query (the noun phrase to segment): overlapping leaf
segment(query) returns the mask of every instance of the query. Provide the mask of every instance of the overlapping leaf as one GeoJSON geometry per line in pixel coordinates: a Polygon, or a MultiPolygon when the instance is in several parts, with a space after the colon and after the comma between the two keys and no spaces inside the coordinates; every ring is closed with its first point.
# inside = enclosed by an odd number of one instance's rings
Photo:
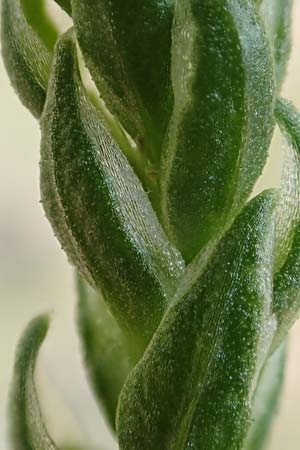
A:
{"type": "Polygon", "coordinates": [[[272,61],[268,40],[252,0],[229,0],[205,1],[189,0],[176,3],[172,47],[172,79],[174,95],[174,108],[164,152],[164,161],[161,176],[162,204],[163,217],[167,231],[188,261],[218,232],[227,224],[243,205],[265,163],[273,128],[274,86],[272,61]]]}
{"type": "Polygon", "coordinates": [[[126,378],[133,365],[131,350],[128,347],[125,337],[114,319],[107,310],[100,293],[93,290],[83,281],[81,277],[78,277],[78,294],[79,298],[78,317],[79,330],[82,341],[85,363],[88,375],[97,398],[112,429],[115,429],[115,416],[119,394],[126,378]]]}
{"type": "Polygon", "coordinates": [[[56,37],[56,33],[44,12],[42,0],[33,3],[32,0],[2,0],[2,12],[1,31],[2,53],[6,68],[12,84],[24,105],[31,111],[34,116],[40,117],[43,109],[46,94],[46,90],[50,69],[52,57],[51,50],[56,37]],[[23,12],[26,11],[28,16],[23,12]]]}
{"type": "Polygon", "coordinates": [[[172,17],[170,0],[154,1],[150,0],[110,0],[72,0],[73,16],[79,43],[87,65],[98,88],[101,95],[112,113],[117,115],[122,124],[136,141],[140,150],[148,153],[151,161],[155,163],[159,160],[160,148],[165,129],[169,118],[172,99],[170,76],[170,58],[172,17]]]}
{"type": "Polygon", "coordinates": [[[259,2],[260,4],[260,13],[262,16],[265,24],[266,30],[273,48],[275,64],[276,80],[277,78],[278,90],[281,86],[285,75],[291,48],[291,18],[292,14],[293,0],[263,0],[259,2]]]}
{"type": "Polygon", "coordinates": [[[284,379],[284,373],[286,358],[286,344],[282,344],[280,348],[267,361],[264,367],[256,389],[252,408],[253,422],[251,426],[245,443],[244,450],[263,450],[265,446],[276,411],[278,407],[284,379]]]}
{"type": "Polygon", "coordinates": [[[27,328],[20,342],[16,357],[14,371],[14,375],[10,400],[10,429],[11,441],[13,450],[56,450],[56,447],[52,440],[49,436],[44,424],[40,408],[34,381],[34,373],[36,360],[38,352],[47,332],[48,326],[48,317],[44,316],[40,316],[33,320],[27,328]]]}
{"type": "Polygon", "coordinates": [[[300,115],[292,105],[291,103],[284,100],[278,100],[276,108],[276,118],[278,123],[284,134],[288,164],[284,173],[283,186],[283,193],[279,213],[285,220],[279,220],[277,227],[279,230],[277,240],[280,244],[276,253],[281,255],[281,263],[275,275],[274,284],[274,310],[277,316],[278,326],[274,346],[275,347],[280,343],[291,326],[299,315],[300,305],[300,293],[299,289],[300,283],[300,203],[300,115]]]}
{"type": "Polygon", "coordinates": [[[166,314],[143,357],[129,377],[121,393],[118,415],[118,430],[120,449],[125,450],[189,449],[236,450],[242,448],[245,435],[250,424],[252,395],[262,365],[270,344],[275,324],[271,314],[273,246],[274,238],[274,212],[277,196],[272,192],[266,192],[251,201],[218,246],[197,279],[195,274],[189,279],[194,279],[193,284],[175,300],[173,305],[166,314]]]}
{"type": "Polygon", "coordinates": [[[75,45],[71,34],[66,34],[58,44],[44,112],[41,122],[42,131],[41,187],[43,204],[47,215],[63,247],[71,260],[89,282],[96,288],[100,288],[114,315],[129,334],[141,335],[146,341],[153,333],[184,269],[184,264],[179,253],[167,240],[140,182],[123,154],[101,123],[101,118],[88,100],[80,80],[77,64],[75,45]]]}

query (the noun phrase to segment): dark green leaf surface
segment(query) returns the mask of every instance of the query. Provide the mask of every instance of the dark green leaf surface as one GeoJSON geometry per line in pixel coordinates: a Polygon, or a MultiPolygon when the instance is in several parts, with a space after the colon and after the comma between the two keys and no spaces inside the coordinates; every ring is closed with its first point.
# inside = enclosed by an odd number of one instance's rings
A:
{"type": "Polygon", "coordinates": [[[253,422],[251,426],[245,443],[244,450],[264,450],[267,439],[278,407],[283,386],[285,365],[286,361],[286,344],[282,344],[278,350],[268,359],[264,367],[255,392],[253,407],[253,422]]]}
{"type": "Polygon", "coordinates": [[[281,86],[285,75],[291,48],[291,33],[292,29],[291,24],[293,0],[261,0],[260,12],[263,18],[268,35],[274,52],[275,68],[278,90],[281,86]]]}
{"type": "Polygon", "coordinates": [[[150,0],[72,0],[73,16],[79,43],[87,65],[98,88],[101,95],[112,113],[117,115],[122,124],[136,141],[141,151],[148,152],[152,162],[158,162],[161,143],[169,117],[172,101],[170,75],[170,59],[172,15],[169,0],[156,1],[150,0]]]}
{"type": "Polygon", "coordinates": [[[49,49],[54,38],[53,33],[53,29],[48,20],[43,13],[42,5],[38,1],[36,11],[33,15],[32,5],[32,1],[24,0],[2,0],[2,17],[1,30],[2,52],[5,65],[12,84],[22,102],[31,112],[37,118],[41,116],[45,100],[45,95],[52,57],[51,51],[49,49]],[[25,16],[23,8],[30,14],[28,20],[25,16]],[[33,28],[40,23],[37,30],[33,28]]]}
{"type": "Polygon", "coordinates": [[[108,311],[100,293],[96,292],[91,288],[78,275],[78,280],[77,287],[79,300],[78,311],[78,324],[83,348],[85,363],[89,379],[98,400],[112,429],[115,429],[115,415],[119,394],[126,378],[133,365],[129,357],[130,351],[127,347],[127,342],[122,332],[118,326],[115,320],[108,311]]]}
{"type": "Polygon", "coordinates": [[[188,0],[176,3],[173,31],[172,66],[172,78],[174,94],[174,107],[165,148],[161,175],[162,211],[166,229],[187,261],[191,260],[204,245],[229,222],[242,206],[252,189],[265,164],[273,128],[274,86],[272,60],[268,41],[252,0],[226,0],[206,1],[188,0]]]}
{"type": "Polygon", "coordinates": [[[277,331],[273,346],[276,347],[283,339],[287,332],[299,315],[300,303],[300,205],[300,115],[289,101],[279,100],[276,107],[276,119],[285,137],[287,150],[290,154],[287,167],[284,186],[286,186],[279,210],[279,216],[288,216],[289,222],[279,220],[279,230],[282,230],[277,238],[280,242],[279,250],[284,249],[284,254],[285,258],[284,263],[275,275],[274,282],[274,311],[277,316],[278,324],[277,331]],[[287,255],[287,243],[290,243],[290,248],[287,255]],[[285,208],[281,207],[282,203],[285,208]],[[285,236],[283,232],[285,229],[285,236]]]}
{"type": "Polygon", "coordinates": [[[54,0],[62,7],[60,8],[64,9],[70,16],[72,12],[71,0],[54,0]]]}
{"type": "Polygon", "coordinates": [[[117,426],[121,450],[186,450],[190,449],[241,450],[251,416],[251,401],[256,382],[270,344],[275,324],[271,314],[273,245],[274,239],[274,212],[277,201],[274,191],[268,191],[251,201],[222,240],[198,277],[193,276],[195,282],[174,300],[174,304],[166,314],[144,355],[130,375],[121,393],[119,404],[117,426]]]}
{"type": "Polygon", "coordinates": [[[12,388],[9,405],[10,409],[10,429],[12,448],[14,450],[56,450],[55,445],[49,436],[43,422],[34,381],[34,377],[35,365],[39,350],[47,332],[49,320],[47,316],[39,316],[30,323],[25,331],[18,348],[15,362],[12,388]]]}
{"type": "Polygon", "coordinates": [[[58,44],[44,112],[41,122],[42,133],[41,182],[43,204],[47,215],[64,249],[77,268],[93,286],[100,289],[119,323],[130,335],[138,335],[147,340],[153,333],[184,269],[184,264],[178,252],[167,240],[139,180],[121,151],[105,129],[95,108],[89,103],[82,85],[78,71],[75,44],[69,33],[58,44]]]}

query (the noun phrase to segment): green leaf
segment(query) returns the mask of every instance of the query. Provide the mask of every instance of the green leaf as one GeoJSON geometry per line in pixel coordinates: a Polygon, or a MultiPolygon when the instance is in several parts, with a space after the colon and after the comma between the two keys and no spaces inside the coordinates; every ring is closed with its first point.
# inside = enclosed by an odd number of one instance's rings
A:
{"type": "Polygon", "coordinates": [[[84,282],[82,278],[78,276],[78,281],[77,288],[79,300],[78,309],[78,323],[84,354],[88,377],[98,400],[112,429],[115,430],[115,416],[119,394],[126,378],[133,366],[133,362],[129,356],[131,352],[128,348],[126,340],[122,332],[114,319],[109,312],[99,292],[97,293],[84,282]]]}
{"type": "Polygon", "coordinates": [[[262,0],[260,7],[260,12],[264,21],[266,30],[268,35],[274,52],[275,68],[278,89],[280,89],[285,76],[291,49],[291,33],[292,29],[291,25],[293,2],[293,0],[262,0]]]}
{"type": "Polygon", "coordinates": [[[137,143],[140,150],[147,153],[153,163],[157,163],[159,159],[162,141],[170,114],[172,102],[172,94],[170,78],[170,57],[172,14],[169,0],[156,1],[150,0],[111,0],[72,0],[73,16],[79,43],[88,67],[103,99],[112,113],[118,116],[119,120],[137,143]]]}
{"type": "Polygon", "coordinates": [[[174,95],[174,108],[168,132],[168,136],[163,155],[163,164],[161,175],[162,211],[166,230],[187,261],[191,260],[204,245],[230,222],[244,204],[265,164],[273,129],[274,87],[272,60],[268,41],[252,0],[226,0],[208,1],[188,0],[176,3],[172,53],[172,79],[174,95]]]}
{"type": "Polygon", "coordinates": [[[255,392],[253,406],[253,422],[251,426],[245,443],[244,450],[264,450],[266,443],[273,421],[275,415],[277,411],[284,380],[284,372],[286,360],[286,344],[282,344],[278,350],[268,359],[263,369],[255,392]]]}
{"type": "Polygon", "coordinates": [[[300,225],[298,225],[295,230],[292,245],[284,265],[274,278],[274,291],[273,308],[276,315],[278,323],[276,333],[272,347],[273,351],[283,341],[287,333],[299,316],[300,306],[300,234],[300,225]]]}
{"type": "Polygon", "coordinates": [[[54,450],[57,448],[49,436],[44,424],[37,395],[34,379],[35,364],[41,344],[42,344],[48,329],[49,320],[47,316],[39,316],[30,323],[24,333],[19,345],[16,356],[11,394],[9,403],[10,421],[10,429],[11,441],[13,450],[54,450]]]}
{"type": "Polygon", "coordinates": [[[44,14],[42,3],[34,1],[37,10],[33,11],[33,7],[32,0],[2,0],[2,17],[1,30],[2,52],[5,65],[12,84],[22,102],[31,112],[35,117],[39,118],[42,112],[45,100],[45,96],[52,58],[51,47],[55,38],[55,32],[49,21],[44,14]],[[28,17],[24,14],[26,10],[28,17]]]}
{"type": "Polygon", "coordinates": [[[284,183],[287,187],[282,196],[281,203],[278,213],[279,217],[279,222],[276,227],[279,228],[277,239],[280,243],[277,253],[282,254],[280,262],[283,262],[275,273],[274,282],[274,294],[273,307],[277,317],[278,325],[273,347],[274,348],[283,340],[287,332],[299,315],[300,305],[300,206],[300,115],[290,102],[282,100],[278,100],[275,113],[277,122],[282,130],[285,138],[285,144],[288,157],[288,161],[284,183]],[[283,216],[289,218],[282,222],[280,219],[283,216]]]}
{"type": "Polygon", "coordinates": [[[286,258],[293,239],[293,235],[295,227],[300,219],[300,209],[299,205],[300,201],[300,115],[291,103],[283,99],[279,99],[276,104],[275,115],[278,124],[282,132],[283,136],[284,164],[282,171],[281,182],[281,198],[277,214],[278,218],[277,220],[276,241],[277,241],[275,271],[276,273],[283,264],[286,258]]]}
{"type": "Polygon", "coordinates": [[[274,232],[274,211],[278,200],[273,190],[262,194],[249,203],[207,260],[205,266],[201,265],[198,274],[188,275],[193,284],[179,290],[170,309],[166,314],[142,358],[129,376],[120,395],[117,426],[121,450],[174,450],[201,449],[218,450],[240,450],[251,419],[251,401],[256,382],[271,341],[275,324],[271,312],[272,284],[272,267],[274,232]]]}
{"type": "Polygon", "coordinates": [[[72,12],[71,0],[55,0],[61,7],[61,8],[71,16],[72,12]]]}
{"type": "Polygon", "coordinates": [[[28,23],[31,27],[37,34],[49,50],[52,51],[57,40],[58,36],[58,32],[54,25],[47,14],[46,9],[46,4],[45,0],[20,0],[20,4],[23,9],[24,16],[25,16],[28,23]]]}
{"type": "Polygon", "coordinates": [[[142,185],[123,154],[101,123],[101,117],[88,100],[80,79],[77,64],[75,43],[69,32],[58,42],[44,113],[41,121],[42,137],[41,178],[42,199],[45,210],[58,238],[70,259],[92,286],[100,290],[121,327],[125,329],[128,335],[142,338],[144,346],[156,328],[168,301],[172,297],[179,278],[184,271],[184,263],[179,253],[168,241],[157,219],[142,185]]]}

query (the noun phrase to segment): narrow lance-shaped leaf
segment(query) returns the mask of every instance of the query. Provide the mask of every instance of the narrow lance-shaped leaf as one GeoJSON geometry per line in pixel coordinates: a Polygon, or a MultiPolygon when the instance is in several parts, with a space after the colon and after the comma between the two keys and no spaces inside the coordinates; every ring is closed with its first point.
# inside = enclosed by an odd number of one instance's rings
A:
{"type": "Polygon", "coordinates": [[[12,84],[22,102],[31,112],[37,118],[41,116],[45,100],[46,90],[52,57],[51,46],[55,37],[55,32],[44,14],[41,1],[37,2],[34,14],[31,0],[2,0],[2,12],[1,31],[2,53],[5,65],[12,84]],[[29,18],[25,17],[24,10],[28,12],[29,18]],[[38,29],[34,28],[39,24],[38,29]]]}
{"type": "Polygon", "coordinates": [[[23,9],[24,15],[28,23],[35,31],[42,41],[51,52],[58,37],[58,32],[47,13],[46,8],[46,0],[20,0],[20,4],[23,9]]]}
{"type": "MultiPolygon", "coordinates": [[[[283,339],[289,329],[298,317],[300,309],[300,115],[289,101],[279,100],[276,107],[276,119],[285,136],[287,150],[290,154],[289,159],[289,164],[285,182],[287,187],[286,192],[282,199],[281,204],[288,206],[284,209],[281,207],[277,213],[281,216],[288,216],[291,221],[287,224],[283,220],[283,227],[279,221],[278,226],[281,231],[276,239],[283,243],[284,254],[285,258],[283,263],[278,269],[274,279],[274,293],[273,308],[277,316],[278,324],[277,331],[273,346],[274,349],[283,339]],[[290,244],[287,248],[286,242],[290,244]],[[288,248],[289,252],[286,254],[288,248]]],[[[277,252],[282,248],[282,244],[277,252]]]]}
{"type": "Polygon", "coordinates": [[[295,229],[300,219],[300,116],[291,103],[282,99],[278,99],[275,111],[276,119],[283,135],[283,144],[284,162],[281,176],[280,197],[277,213],[276,236],[276,250],[275,273],[281,268],[286,258],[292,242],[295,229]]]}
{"type": "Polygon", "coordinates": [[[172,78],[174,94],[174,107],[164,151],[161,175],[162,211],[166,229],[187,261],[191,260],[203,246],[231,220],[244,204],[264,166],[273,129],[274,87],[272,60],[268,41],[255,5],[249,0],[226,0],[206,1],[189,0],[176,2],[173,32],[172,61],[172,78]]]}
{"type": "Polygon", "coordinates": [[[180,255],[168,241],[157,219],[142,185],[123,154],[104,127],[97,112],[88,100],[80,79],[77,65],[75,44],[69,32],[58,42],[44,113],[41,121],[42,135],[41,180],[42,199],[45,210],[58,238],[70,259],[88,281],[96,288],[100,288],[106,301],[121,326],[131,335],[139,336],[146,341],[153,333],[184,269],[184,264],[180,255]]]}
{"type": "Polygon", "coordinates": [[[292,28],[291,24],[293,0],[262,0],[260,7],[260,12],[264,21],[266,30],[272,46],[274,54],[276,79],[277,81],[278,89],[280,89],[285,75],[291,48],[291,34],[292,28]]]}
{"type": "Polygon", "coordinates": [[[286,345],[284,342],[280,347],[267,361],[263,369],[254,395],[253,412],[253,422],[251,426],[245,443],[244,450],[261,450],[265,449],[266,442],[278,407],[283,386],[285,365],[286,361],[286,345]]]}
{"type": "Polygon", "coordinates": [[[170,76],[170,57],[172,16],[170,0],[155,1],[151,0],[85,0],[72,0],[73,16],[79,43],[87,65],[98,88],[101,95],[112,113],[117,115],[122,124],[136,141],[141,151],[147,151],[152,162],[158,162],[161,143],[168,122],[172,101],[172,96],[170,76]]]}
{"type": "Polygon", "coordinates": [[[40,347],[46,335],[49,321],[47,316],[39,316],[30,323],[24,333],[19,345],[16,357],[11,394],[9,401],[10,423],[10,429],[11,441],[13,450],[54,450],[57,448],[49,436],[44,424],[37,395],[34,379],[35,364],[40,347]]]}
{"type": "Polygon", "coordinates": [[[78,276],[77,290],[79,299],[78,310],[78,323],[84,354],[85,364],[92,387],[109,423],[113,430],[115,429],[115,416],[119,394],[126,378],[133,366],[133,362],[130,358],[131,352],[128,348],[126,340],[115,320],[108,311],[100,293],[95,291],[86,284],[82,278],[78,276]]]}
{"type": "Polygon", "coordinates": [[[274,239],[274,212],[277,197],[273,191],[263,193],[248,205],[222,240],[209,260],[205,269],[201,268],[199,279],[193,274],[194,282],[186,292],[174,300],[174,304],[166,314],[142,358],[130,375],[123,388],[119,402],[117,426],[121,450],[186,450],[190,449],[241,450],[251,417],[251,401],[256,382],[270,344],[275,324],[271,312],[273,243],[274,239]]]}

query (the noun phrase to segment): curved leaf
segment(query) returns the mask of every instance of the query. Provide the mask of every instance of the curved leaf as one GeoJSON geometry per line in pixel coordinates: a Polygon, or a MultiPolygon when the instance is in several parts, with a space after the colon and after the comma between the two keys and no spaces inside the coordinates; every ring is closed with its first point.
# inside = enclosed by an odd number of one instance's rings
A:
{"type": "Polygon", "coordinates": [[[117,426],[121,450],[172,450],[202,449],[217,450],[241,450],[245,435],[250,424],[252,395],[273,334],[275,324],[271,312],[272,284],[272,267],[274,232],[274,214],[277,196],[272,192],[265,192],[250,202],[208,260],[205,269],[201,267],[199,277],[193,276],[193,284],[175,300],[173,305],[166,314],[141,360],[131,373],[122,390],[119,402],[117,426]]]}
{"type": "Polygon", "coordinates": [[[284,372],[286,360],[286,345],[282,344],[280,348],[268,359],[262,371],[255,393],[253,407],[253,422],[251,426],[245,443],[244,450],[263,450],[271,428],[275,414],[276,414],[283,386],[284,378],[284,372]]]}
{"type": "Polygon", "coordinates": [[[47,316],[39,316],[30,323],[25,331],[18,348],[14,369],[14,374],[9,404],[10,410],[10,431],[12,446],[13,450],[55,450],[56,446],[48,434],[43,421],[40,408],[34,381],[34,373],[36,360],[39,349],[46,335],[48,328],[49,320],[47,316]]]}
{"type": "Polygon", "coordinates": [[[147,152],[152,162],[159,161],[161,143],[169,118],[172,101],[172,95],[170,77],[170,57],[172,14],[169,0],[156,1],[150,0],[111,0],[72,0],[73,16],[79,43],[88,67],[103,99],[112,113],[118,116],[119,120],[136,141],[141,151],[147,152]]]}
{"type": "Polygon", "coordinates": [[[58,44],[44,112],[41,122],[42,137],[41,178],[42,200],[47,215],[62,245],[72,262],[93,286],[100,289],[119,323],[131,335],[139,336],[147,341],[154,331],[184,269],[184,264],[178,252],[167,240],[140,182],[123,154],[101,123],[101,117],[87,99],[78,71],[75,45],[71,34],[66,34],[58,44]]]}
{"type": "Polygon", "coordinates": [[[174,107],[163,156],[163,165],[161,173],[162,211],[166,230],[187,261],[191,260],[204,245],[230,222],[244,204],[265,164],[273,129],[274,87],[272,60],[268,41],[252,0],[229,0],[205,1],[189,0],[176,3],[172,53],[172,78],[174,94],[174,107]]]}
{"type": "Polygon", "coordinates": [[[52,51],[58,37],[58,32],[54,25],[47,14],[46,9],[46,0],[20,0],[20,4],[23,10],[24,15],[28,23],[31,27],[37,34],[49,50],[52,51]]]}
{"type": "Polygon", "coordinates": [[[85,364],[91,384],[98,400],[112,429],[115,430],[115,416],[119,394],[126,378],[133,366],[133,362],[130,357],[131,352],[128,348],[126,340],[122,332],[114,319],[108,311],[100,293],[93,290],[78,276],[77,290],[79,299],[78,310],[78,323],[85,359],[85,364]]]}
{"type": "Polygon", "coordinates": [[[275,69],[276,77],[279,90],[285,77],[285,75],[290,54],[291,48],[291,31],[292,29],[291,24],[293,0],[262,0],[260,7],[260,12],[264,20],[267,33],[274,51],[275,69]]]}
{"type": "Polygon", "coordinates": [[[2,17],[1,30],[2,52],[5,65],[12,84],[22,102],[31,112],[35,117],[39,118],[42,112],[45,100],[47,84],[51,65],[52,55],[50,48],[55,38],[53,29],[48,20],[44,15],[41,1],[36,2],[37,10],[33,12],[32,0],[2,0],[2,17]],[[25,17],[24,10],[27,11],[29,18],[25,17]]]}
{"type": "Polygon", "coordinates": [[[274,293],[273,308],[277,316],[278,324],[276,335],[273,346],[274,348],[282,341],[288,330],[293,324],[299,315],[300,305],[300,192],[300,115],[289,101],[279,100],[276,107],[276,119],[285,137],[287,149],[290,153],[285,178],[285,184],[287,187],[283,194],[278,215],[289,218],[281,223],[279,218],[279,231],[277,239],[280,243],[278,252],[282,253],[281,261],[283,261],[276,273],[274,279],[274,293]]]}

